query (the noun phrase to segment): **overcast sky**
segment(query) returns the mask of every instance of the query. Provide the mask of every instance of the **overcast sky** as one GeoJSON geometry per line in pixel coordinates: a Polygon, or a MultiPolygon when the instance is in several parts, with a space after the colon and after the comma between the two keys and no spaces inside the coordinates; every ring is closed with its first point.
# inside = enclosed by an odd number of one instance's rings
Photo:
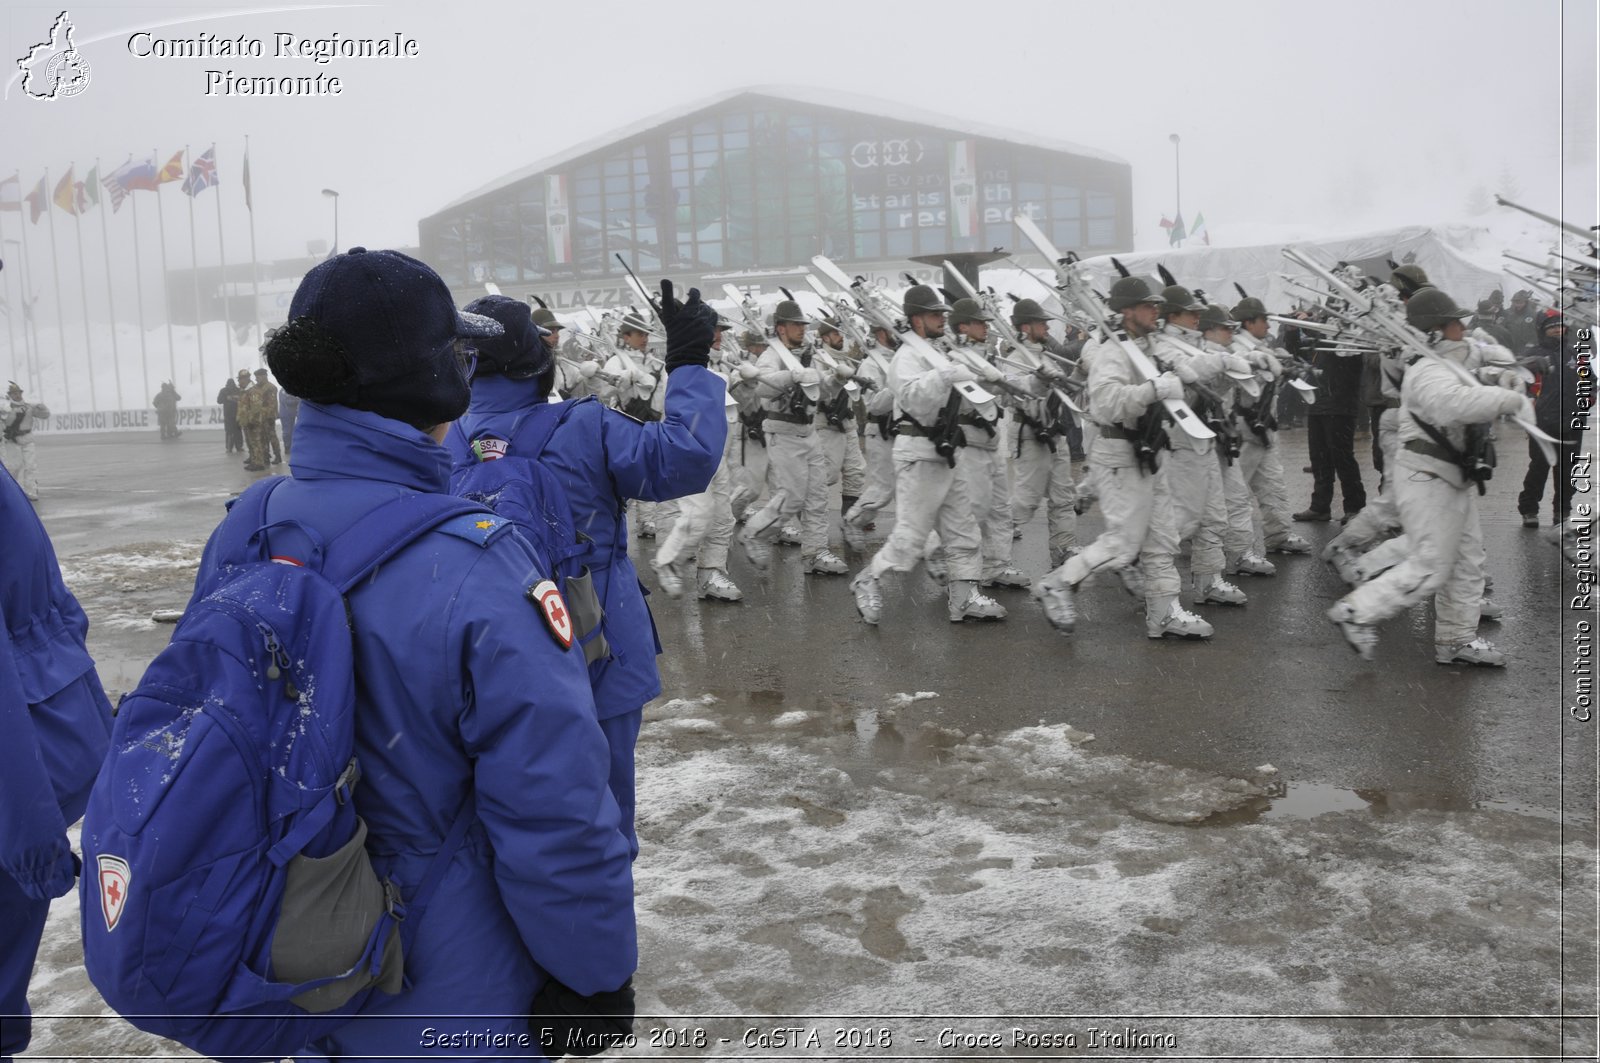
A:
{"type": "MultiPolygon", "coordinates": [[[[307,240],[332,237],[327,187],[340,191],[341,244],[413,245],[417,220],[473,188],[546,155],[678,104],[748,85],[817,85],[1098,147],[1133,164],[1136,240],[1144,247],[1162,239],[1156,222],[1174,207],[1172,132],[1181,136],[1184,215],[1202,211],[1219,243],[1233,226],[1296,221],[1326,231],[1461,218],[1469,192],[1509,176],[1529,204],[1552,211],[1562,198],[1562,150],[1590,156],[1587,180],[1565,190],[1567,209],[1586,225],[1594,221],[1595,7],[1593,0],[1424,0],[1109,2],[890,3],[824,0],[801,3],[452,2],[276,7],[220,2],[201,7],[74,3],[69,10],[93,80],[80,96],[46,103],[25,98],[14,80],[0,109],[0,176],[20,170],[25,191],[48,166],[52,181],[73,161],[80,177],[98,157],[108,170],[132,154],[217,144],[229,260],[239,261],[249,248],[238,170],[249,134],[260,258],[304,254],[307,240]],[[407,35],[419,43],[415,59],[272,59],[274,32],[306,37],[407,35]],[[337,75],[342,95],[293,99],[205,96],[207,68],[249,75],[337,75]],[[141,29],[163,38],[245,34],[265,40],[264,58],[159,59],[130,56],[126,38],[141,29]]],[[[6,68],[46,34],[60,7],[8,2],[4,17],[6,68]]],[[[184,197],[164,190],[172,265],[189,264],[184,197]]],[[[216,209],[209,191],[196,202],[201,264],[215,262],[216,209]]],[[[112,244],[126,241],[127,207],[112,220],[112,244]]],[[[98,243],[98,219],[89,216],[84,236],[98,243]]],[[[58,236],[71,239],[71,222],[57,214],[58,236]]]]}

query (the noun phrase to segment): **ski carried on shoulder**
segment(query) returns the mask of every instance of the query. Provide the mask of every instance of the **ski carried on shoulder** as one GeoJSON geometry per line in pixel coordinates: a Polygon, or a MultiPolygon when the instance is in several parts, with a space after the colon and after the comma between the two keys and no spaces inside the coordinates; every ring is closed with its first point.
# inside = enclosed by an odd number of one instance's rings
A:
{"type": "MultiPolygon", "coordinates": [[[[993,317],[996,330],[1004,342],[1017,349],[1025,349],[1022,338],[1006,319],[990,295],[977,289],[947,259],[941,262],[947,276],[953,278],[959,287],[993,317]]],[[[1083,411],[1063,389],[1052,386],[1049,393],[1055,396],[1068,410],[1080,415],[1083,411]]],[[[1036,375],[1044,376],[1036,371],[1036,375]]]]}
{"type": "MultiPolygon", "coordinates": [[[[1160,374],[1158,367],[1137,345],[1112,323],[1109,312],[1087,287],[1083,279],[1073,274],[1066,260],[1032,219],[1023,214],[1013,214],[1014,224],[1045,258],[1053,264],[1059,281],[1058,290],[1093,319],[1107,335],[1117,341],[1138,373],[1147,380],[1154,381],[1160,374]]],[[[1192,438],[1204,440],[1214,438],[1215,434],[1182,399],[1164,399],[1161,403],[1174,424],[1192,438]]]]}
{"type": "MultiPolygon", "coordinates": [[[[958,365],[948,356],[915,332],[891,304],[886,304],[883,294],[871,288],[860,278],[853,279],[826,256],[816,255],[811,260],[814,267],[852,297],[863,314],[873,325],[888,328],[929,366],[958,365]]],[[[954,384],[952,388],[979,411],[981,415],[991,420],[999,414],[995,397],[972,381],[962,381],[954,384]]]]}
{"type": "MultiPolygon", "coordinates": [[[[725,283],[722,287],[724,294],[739,310],[749,329],[767,336],[767,330],[758,307],[751,301],[747,295],[731,283],[725,283]]],[[[785,369],[797,376],[806,369],[788,347],[775,338],[768,338],[767,350],[775,352],[785,369]]],[[[814,384],[800,387],[809,401],[818,402],[820,395],[820,387],[814,384]]]]}

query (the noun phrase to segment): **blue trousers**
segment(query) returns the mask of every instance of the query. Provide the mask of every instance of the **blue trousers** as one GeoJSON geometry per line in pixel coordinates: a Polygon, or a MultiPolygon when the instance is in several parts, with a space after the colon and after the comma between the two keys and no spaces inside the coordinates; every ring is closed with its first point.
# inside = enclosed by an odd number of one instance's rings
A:
{"type": "Polygon", "coordinates": [[[31,1038],[31,1013],[27,1004],[26,995],[37,951],[41,941],[50,902],[33,899],[25,895],[10,875],[0,872],[0,1058],[8,1062],[27,1047],[31,1038]]]}

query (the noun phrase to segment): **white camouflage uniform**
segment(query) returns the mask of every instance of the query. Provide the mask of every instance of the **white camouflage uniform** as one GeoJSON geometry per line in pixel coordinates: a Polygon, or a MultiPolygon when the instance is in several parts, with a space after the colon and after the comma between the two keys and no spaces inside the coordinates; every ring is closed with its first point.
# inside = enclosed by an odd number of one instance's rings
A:
{"type": "MultiPolygon", "coordinates": [[[[1053,389],[1038,373],[1007,369],[1007,381],[1039,397],[1033,401],[1017,401],[1011,412],[1013,438],[1011,512],[1014,534],[1031,521],[1040,504],[1045,503],[1050,563],[1052,568],[1059,567],[1077,547],[1077,489],[1065,427],[1065,410],[1055,408],[1059,400],[1051,400],[1053,389]],[[1040,435],[1040,425],[1047,435],[1040,435]]],[[[1008,349],[1007,358],[1037,369],[1050,367],[1041,344],[1025,341],[1019,346],[1008,349]]]]}
{"type": "Polygon", "coordinates": [[[2,423],[6,429],[3,455],[5,464],[15,475],[26,496],[33,501],[40,498],[37,477],[37,461],[33,431],[34,422],[40,408],[19,398],[9,398],[2,423]]]}

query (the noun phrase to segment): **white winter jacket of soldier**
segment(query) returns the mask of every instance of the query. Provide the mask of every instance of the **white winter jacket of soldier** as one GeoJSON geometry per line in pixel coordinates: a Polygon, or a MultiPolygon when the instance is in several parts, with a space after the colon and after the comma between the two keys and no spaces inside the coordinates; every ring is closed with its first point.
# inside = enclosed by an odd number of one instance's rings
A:
{"type": "MultiPolygon", "coordinates": [[[[1455,450],[1465,449],[1467,427],[1491,422],[1507,408],[1507,390],[1501,387],[1466,383],[1447,366],[1425,357],[1413,363],[1406,372],[1402,387],[1402,404],[1399,411],[1398,437],[1401,448],[1411,441],[1433,444],[1433,439],[1418,423],[1419,418],[1444,435],[1455,450]]],[[[1470,362],[1477,352],[1468,342],[1441,340],[1432,346],[1434,354],[1470,369],[1470,362]]],[[[1439,459],[1430,459],[1442,477],[1456,486],[1467,486],[1461,471],[1452,463],[1439,459]]]]}
{"type": "MultiPolygon", "coordinates": [[[[784,361],[776,348],[782,341],[774,340],[755,362],[756,367],[762,374],[754,380],[757,398],[767,415],[762,426],[769,433],[802,436],[811,435],[815,429],[814,420],[819,404],[807,397],[794,372],[785,367],[784,361]]],[[[808,343],[790,351],[803,368],[812,369],[812,349],[808,343]]]]}
{"type": "Polygon", "coordinates": [[[891,354],[879,346],[864,353],[857,367],[857,381],[862,385],[866,415],[872,422],[888,416],[892,422],[894,414],[894,393],[888,385],[891,354]]]}
{"type": "MultiPolygon", "coordinates": [[[[1178,376],[1186,380],[1185,399],[1193,408],[1200,403],[1198,393],[1188,384],[1191,380],[1217,393],[1226,382],[1224,353],[1217,349],[1199,354],[1190,354],[1168,340],[1173,337],[1192,348],[1201,349],[1205,341],[1200,333],[1169,322],[1156,335],[1157,365],[1171,366],[1178,376]]],[[[1173,431],[1169,433],[1173,450],[1182,448],[1200,453],[1209,453],[1216,447],[1213,439],[1197,439],[1182,431],[1173,431]]],[[[1228,410],[1224,409],[1220,413],[1225,416],[1228,410]]]]}
{"type": "MultiPolygon", "coordinates": [[[[999,449],[1004,439],[1004,416],[996,416],[990,421],[973,411],[969,404],[963,403],[961,416],[968,447],[992,451],[999,449]]],[[[952,337],[947,334],[941,344],[946,351],[960,349],[964,354],[952,356],[956,362],[979,360],[990,367],[994,366],[996,350],[991,343],[975,343],[963,336],[952,337]]],[[[996,410],[1011,405],[1011,398],[1001,393],[996,395],[996,410]]],[[[979,386],[984,385],[980,377],[979,386]]]]}
{"type": "MultiPolygon", "coordinates": [[[[894,397],[894,412],[896,419],[909,418],[929,431],[933,430],[950,399],[955,381],[970,378],[961,374],[955,364],[935,365],[918,353],[915,343],[901,344],[891,362],[888,383],[894,397]]],[[[931,439],[902,430],[895,438],[893,454],[896,461],[943,461],[931,439]]],[[[995,409],[979,410],[963,399],[960,404],[958,416],[971,413],[992,421],[998,415],[995,409]]]]}
{"type": "MultiPolygon", "coordinates": [[[[1154,386],[1136,370],[1119,340],[1114,337],[1102,337],[1086,345],[1080,357],[1088,365],[1086,392],[1088,400],[1086,416],[1100,425],[1120,430],[1131,435],[1137,434],[1139,419],[1156,400],[1154,386]]],[[[1128,439],[1114,438],[1103,431],[1093,443],[1090,458],[1090,465],[1103,469],[1132,467],[1139,464],[1133,442],[1128,439]]],[[[1153,335],[1130,340],[1152,359],[1157,354],[1153,335]]]]}

